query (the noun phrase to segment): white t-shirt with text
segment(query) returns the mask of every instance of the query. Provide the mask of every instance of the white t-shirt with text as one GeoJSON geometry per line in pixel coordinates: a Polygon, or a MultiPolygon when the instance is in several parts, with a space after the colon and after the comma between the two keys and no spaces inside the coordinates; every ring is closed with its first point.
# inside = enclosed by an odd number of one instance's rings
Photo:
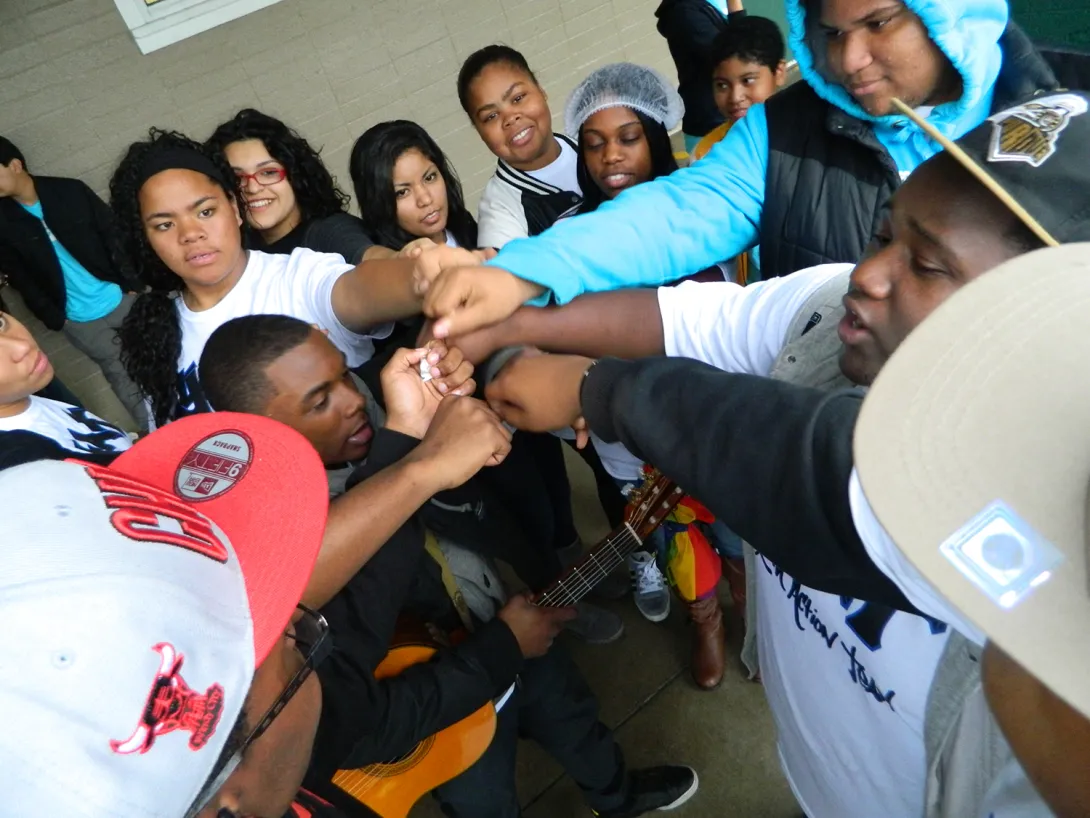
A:
{"type": "MultiPolygon", "coordinates": [[[[849,489],[853,523],[871,559],[898,587],[915,607],[925,614],[947,623],[950,627],[975,644],[983,646],[987,637],[929,582],[922,575],[894,542],[877,519],[864,494],[857,472],[853,469],[849,489]]],[[[988,790],[978,813],[968,818],[1046,818],[1052,814],[1032,785],[1018,762],[1011,758],[988,790]]]]}
{"type": "MultiPolygon", "coordinates": [[[[760,555],[757,561],[758,646],[762,679],[777,730],[778,748],[787,778],[801,806],[811,818],[920,818],[925,785],[924,715],[927,696],[949,631],[942,622],[807,588],[760,555]]],[[[852,265],[836,264],[817,267],[743,287],[730,283],[687,283],[658,290],[667,355],[695,358],[727,371],[767,376],[787,341],[791,325],[808,298],[829,280],[850,270],[852,265]]]]}

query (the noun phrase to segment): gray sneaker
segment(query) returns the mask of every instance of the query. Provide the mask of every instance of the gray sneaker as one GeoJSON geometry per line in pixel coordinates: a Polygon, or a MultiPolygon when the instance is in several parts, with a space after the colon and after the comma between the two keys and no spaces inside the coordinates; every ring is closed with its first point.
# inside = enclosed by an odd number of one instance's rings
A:
{"type": "MultiPolygon", "coordinates": [[[[627,568],[623,562],[618,568],[594,586],[590,593],[594,597],[604,600],[614,601],[622,598],[628,594],[632,586],[627,568]]],[[[584,545],[580,539],[571,545],[556,551],[564,571],[568,569],[584,556],[584,545]]]]}
{"type": "Polygon", "coordinates": [[[637,608],[646,619],[655,623],[661,622],[669,616],[671,596],[665,577],[658,568],[654,556],[644,551],[638,551],[626,557],[631,574],[633,593],[637,608]]]}
{"type": "Polygon", "coordinates": [[[585,602],[580,602],[576,604],[578,616],[565,624],[566,630],[574,636],[592,645],[599,645],[611,643],[619,639],[624,634],[624,623],[618,615],[612,612],[585,602]]]}

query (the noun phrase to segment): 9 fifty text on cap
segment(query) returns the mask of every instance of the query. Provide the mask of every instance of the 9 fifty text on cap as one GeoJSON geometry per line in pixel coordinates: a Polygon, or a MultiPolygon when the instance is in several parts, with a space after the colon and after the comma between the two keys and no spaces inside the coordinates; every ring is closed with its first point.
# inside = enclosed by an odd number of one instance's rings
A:
{"type": "Polygon", "coordinates": [[[1085,366],[1090,347],[1085,318],[1090,314],[1090,244],[1070,244],[1022,255],[977,278],[942,304],[905,340],[882,369],[864,402],[855,431],[854,455],[862,489],[879,522],[920,573],[990,639],[1084,715],[1090,716],[1090,582],[1087,553],[1090,518],[1090,370],[1085,366]]]}
{"type": "Polygon", "coordinates": [[[324,471],[311,445],[293,430],[265,418],[220,414],[179,420],[143,439],[110,468],[71,461],[40,461],[0,472],[0,493],[5,499],[5,541],[0,553],[0,614],[19,627],[6,628],[0,639],[0,707],[6,726],[0,741],[0,767],[5,771],[5,814],[20,815],[179,817],[199,794],[241,712],[255,669],[289,622],[320,547],[327,505],[324,471]]]}

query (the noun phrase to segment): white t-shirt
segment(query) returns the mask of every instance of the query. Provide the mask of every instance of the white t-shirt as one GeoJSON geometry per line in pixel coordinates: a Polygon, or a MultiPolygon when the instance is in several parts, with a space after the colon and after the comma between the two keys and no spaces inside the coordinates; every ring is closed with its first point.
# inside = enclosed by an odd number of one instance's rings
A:
{"type": "Polygon", "coordinates": [[[18,415],[0,418],[0,462],[7,466],[32,460],[50,458],[63,459],[69,457],[92,460],[108,460],[131,446],[131,441],[124,431],[82,408],[32,395],[28,408],[18,415]]]}
{"type": "MultiPolygon", "coordinates": [[[[758,645],[762,678],[777,730],[778,747],[786,776],[801,806],[811,818],[917,818],[922,814],[925,785],[925,751],[923,729],[926,700],[948,633],[945,625],[921,617],[803,587],[765,558],[757,557],[758,645]]],[[[827,281],[850,270],[852,265],[838,264],[817,267],[744,287],[731,283],[688,283],[658,290],[667,355],[695,358],[727,371],[767,376],[787,341],[791,325],[808,298],[827,281]]]]}
{"type": "Polygon", "coordinates": [[[1055,815],[1044,802],[1017,761],[1012,758],[1005,765],[986,793],[978,818],[1051,818],[1055,815]]]}
{"type": "Polygon", "coordinates": [[[251,251],[243,274],[232,290],[215,307],[199,312],[191,311],[180,297],[175,299],[182,333],[182,348],[178,363],[178,406],[175,417],[211,410],[199,383],[197,366],[207,340],[217,328],[233,318],[259,314],[283,314],[314,324],[327,333],[330,341],[344,353],[350,368],[355,368],[369,360],[375,352],[371,338],[384,338],[392,331],[392,325],[382,325],[365,334],[354,333],[343,326],[334,312],[332,304],[333,288],[340,276],[353,269],[340,255],[315,252],[306,248],[298,248],[289,255],[251,251]]]}
{"type": "MultiPolygon", "coordinates": [[[[896,545],[876,517],[863,492],[857,473],[853,468],[849,486],[849,494],[853,523],[871,559],[898,587],[912,604],[922,612],[944,622],[975,644],[983,646],[987,637],[929,583],[896,545]]],[[[1032,785],[1018,762],[1012,758],[989,788],[978,815],[971,818],[1041,818],[1052,814],[1032,785]]]]}
{"type": "Polygon", "coordinates": [[[561,149],[560,156],[542,169],[524,171],[529,175],[538,180],[561,190],[572,191],[582,195],[582,191],[578,179],[578,153],[569,143],[562,139],[557,139],[561,149]]]}
{"type": "Polygon", "coordinates": [[[478,246],[501,248],[511,240],[528,237],[529,227],[522,199],[523,191],[531,189],[539,195],[557,191],[572,191],[572,209],[580,203],[582,192],[578,180],[578,154],[565,139],[555,137],[561,148],[561,152],[557,159],[542,169],[531,171],[518,171],[501,162],[496,172],[487,182],[478,205],[478,246]]]}

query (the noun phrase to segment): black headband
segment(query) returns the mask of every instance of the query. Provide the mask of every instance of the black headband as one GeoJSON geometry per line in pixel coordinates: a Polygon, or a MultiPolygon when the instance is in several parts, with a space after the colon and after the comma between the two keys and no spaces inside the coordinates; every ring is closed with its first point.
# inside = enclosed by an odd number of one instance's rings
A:
{"type": "Polygon", "coordinates": [[[137,186],[138,191],[153,176],[164,171],[174,169],[184,169],[202,173],[220,184],[228,193],[232,189],[215,163],[203,153],[189,147],[167,147],[153,152],[145,158],[141,168],[137,186]]]}

